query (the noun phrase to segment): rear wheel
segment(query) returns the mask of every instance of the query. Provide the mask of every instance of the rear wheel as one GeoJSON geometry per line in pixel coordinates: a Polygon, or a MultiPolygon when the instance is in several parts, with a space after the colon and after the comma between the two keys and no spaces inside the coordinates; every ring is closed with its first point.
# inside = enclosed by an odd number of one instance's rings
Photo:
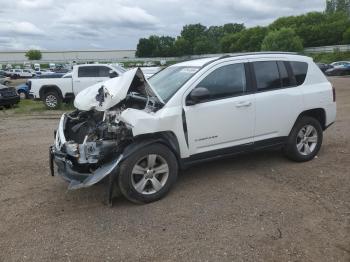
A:
{"type": "Polygon", "coordinates": [[[60,105],[62,101],[61,97],[59,95],[56,91],[50,91],[46,93],[45,94],[43,98],[44,103],[47,108],[53,110],[53,109],[57,109],[60,105]]]}
{"type": "Polygon", "coordinates": [[[164,197],[168,192],[177,179],[178,168],[176,156],[165,146],[160,144],[154,144],[139,150],[133,154],[121,164],[118,182],[122,194],[129,200],[136,203],[147,203],[156,201],[164,197]]]}
{"type": "Polygon", "coordinates": [[[290,159],[294,161],[300,162],[304,162],[312,160],[316,156],[319,151],[322,144],[323,138],[323,131],[319,121],[314,118],[310,117],[304,116],[297,121],[290,134],[288,138],[287,143],[284,149],[286,156],[290,159]]]}

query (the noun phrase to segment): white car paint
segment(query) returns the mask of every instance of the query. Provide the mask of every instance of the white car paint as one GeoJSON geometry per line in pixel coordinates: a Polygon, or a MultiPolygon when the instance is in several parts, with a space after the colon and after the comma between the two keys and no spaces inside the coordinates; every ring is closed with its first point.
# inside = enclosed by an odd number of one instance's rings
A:
{"type": "Polygon", "coordinates": [[[172,66],[198,66],[202,67],[189,81],[184,84],[162,109],[155,113],[147,113],[133,109],[128,109],[122,113],[122,120],[131,124],[134,135],[140,135],[163,131],[172,131],[176,136],[179,143],[182,158],[186,158],[192,155],[217,149],[240,145],[276,137],[288,136],[298,116],[305,110],[316,108],[323,108],[326,113],[326,127],[334,122],[336,115],[336,104],[333,100],[332,86],[314,63],[311,58],[302,56],[285,54],[256,54],[256,55],[229,57],[224,59],[210,58],[180,63],[172,66]],[[309,66],[307,77],[302,86],[252,94],[247,96],[230,98],[186,107],[185,100],[187,96],[203,78],[215,69],[227,64],[243,62],[248,61],[295,61],[306,62],[309,66]],[[183,131],[182,110],[185,110],[188,132],[188,145],[183,131]],[[214,135],[218,138],[200,141],[196,141],[196,139],[214,135]],[[240,103],[248,105],[240,108],[236,108],[240,103]],[[208,66],[204,66],[209,62],[211,62],[208,66]]]}
{"type": "MultiPolygon", "coordinates": [[[[134,136],[164,131],[169,131],[175,134],[179,143],[182,159],[196,154],[229,147],[246,144],[268,139],[288,136],[298,116],[305,110],[316,108],[323,108],[326,112],[326,125],[334,123],[336,115],[336,104],[332,99],[332,86],[311,59],[307,57],[287,54],[257,54],[255,55],[230,57],[222,59],[212,58],[196,60],[177,64],[171,67],[188,66],[197,66],[201,68],[191,79],[184,84],[166,104],[163,108],[155,113],[149,113],[134,109],[126,109],[119,118],[130,125],[134,136]],[[191,91],[197,86],[199,82],[216,69],[225,65],[256,61],[298,61],[307,63],[309,67],[307,76],[303,85],[297,87],[281,89],[213,101],[191,106],[186,105],[185,100],[191,91]],[[188,132],[188,144],[183,130],[182,113],[184,109],[186,117],[188,132]]],[[[85,110],[95,109],[103,112],[114,106],[124,99],[136,70],[131,70],[125,74],[124,78],[109,80],[104,85],[105,91],[111,95],[106,97],[106,102],[100,107],[95,99],[96,94],[101,85],[94,85],[80,94],[75,101],[75,105],[78,109],[85,110]]]]}
{"type": "Polygon", "coordinates": [[[132,81],[137,73],[137,67],[136,69],[130,70],[125,73],[120,77],[111,79],[103,83],[98,83],[91,86],[80,92],[76,97],[74,102],[74,106],[79,110],[88,111],[94,109],[98,111],[104,111],[116,105],[126,97],[127,93],[132,81]],[[101,105],[96,99],[96,94],[98,94],[98,89],[103,88],[105,95],[106,93],[105,102],[101,105]]]}
{"type": "MultiPolygon", "coordinates": [[[[336,121],[336,104],[334,100],[332,86],[311,58],[296,55],[275,53],[277,54],[258,54],[240,55],[229,57],[203,59],[176,64],[168,68],[182,70],[182,67],[196,67],[192,76],[166,101],[162,101],[152,84],[152,78],[148,81],[139,69],[132,69],[119,78],[96,84],[80,92],[75,99],[75,107],[81,111],[95,110],[105,112],[104,119],[110,110],[115,112],[116,108],[126,97],[135,77],[151,89],[163,105],[159,110],[145,110],[129,108],[119,110],[120,114],[116,114],[112,124],[124,123],[134,138],[144,135],[154,135],[160,132],[172,133],[176,138],[180,150],[179,155],[182,161],[199,154],[217,150],[223,150],[237,146],[251,145],[263,140],[288,137],[299,115],[309,109],[322,109],[326,112],[325,128],[336,121]],[[308,64],[307,74],[304,83],[298,86],[293,85],[277,89],[259,91],[255,90],[234,96],[193,104],[185,103],[189,95],[209,75],[216,70],[225,66],[260,61],[292,61],[303,62],[308,64]],[[103,91],[104,101],[97,101],[97,95],[103,91]]],[[[60,151],[62,146],[66,142],[64,130],[66,115],[62,115],[56,138],[55,150],[60,151]]],[[[91,183],[82,183],[79,187],[91,186],[91,183]]],[[[253,70],[248,63],[245,72],[253,70]]],[[[99,174],[99,179],[105,177],[109,173],[99,174]]],[[[75,146],[84,151],[84,144],[75,146]]]]}

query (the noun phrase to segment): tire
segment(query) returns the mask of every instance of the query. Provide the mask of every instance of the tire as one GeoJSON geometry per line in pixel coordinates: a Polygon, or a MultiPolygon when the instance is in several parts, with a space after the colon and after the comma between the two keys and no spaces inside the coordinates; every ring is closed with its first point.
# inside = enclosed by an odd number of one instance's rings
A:
{"type": "Polygon", "coordinates": [[[287,140],[284,150],[285,155],[291,160],[298,162],[304,162],[312,160],[316,156],[320,149],[322,144],[323,138],[323,131],[320,122],[316,119],[308,116],[304,116],[299,118],[293,128],[287,140]]]}
{"type": "Polygon", "coordinates": [[[25,92],[19,92],[19,96],[21,100],[27,99],[27,96],[25,92]]]}
{"type": "Polygon", "coordinates": [[[45,93],[43,97],[43,101],[47,109],[52,110],[59,108],[62,102],[62,99],[59,94],[55,91],[50,91],[46,93],[45,93]]]}
{"type": "Polygon", "coordinates": [[[161,144],[154,144],[143,148],[134,153],[121,164],[118,179],[118,183],[121,193],[129,200],[138,204],[154,202],[161,199],[166,195],[177,180],[178,169],[178,165],[176,157],[169,148],[161,144]]]}

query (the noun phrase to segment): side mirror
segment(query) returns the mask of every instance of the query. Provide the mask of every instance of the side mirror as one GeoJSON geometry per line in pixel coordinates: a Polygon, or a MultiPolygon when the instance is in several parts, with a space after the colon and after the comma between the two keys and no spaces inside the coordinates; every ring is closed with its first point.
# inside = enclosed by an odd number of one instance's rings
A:
{"type": "Polygon", "coordinates": [[[117,74],[114,70],[110,70],[109,73],[109,77],[112,78],[118,77],[118,72],[117,74]]]}
{"type": "Polygon", "coordinates": [[[210,98],[211,95],[209,90],[207,88],[201,87],[197,87],[190,93],[189,98],[187,102],[187,105],[194,105],[199,103],[210,98]]]}

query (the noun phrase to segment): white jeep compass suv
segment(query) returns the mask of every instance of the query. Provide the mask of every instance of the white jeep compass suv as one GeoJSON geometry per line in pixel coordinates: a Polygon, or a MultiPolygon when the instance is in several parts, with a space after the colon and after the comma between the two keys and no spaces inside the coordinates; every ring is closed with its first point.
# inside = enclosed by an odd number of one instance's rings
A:
{"type": "Polygon", "coordinates": [[[165,196],[175,182],[179,170],[196,163],[269,147],[282,147],[285,155],[292,160],[300,162],[312,160],[318,152],[322,144],[323,132],[335,121],[336,115],[335,90],[311,58],[289,53],[250,53],[183,62],[169,67],[146,80],[140,69],[129,70],[120,77],[90,87],[79,93],[75,100],[76,111],[62,115],[55,137],[55,145],[50,148],[50,164],[52,175],[57,165],[57,173],[69,182],[69,189],[76,189],[90,186],[108,177],[109,202],[111,202],[114,187],[118,186],[122,194],[128,199],[137,203],[145,203],[155,201],[165,196]]]}

